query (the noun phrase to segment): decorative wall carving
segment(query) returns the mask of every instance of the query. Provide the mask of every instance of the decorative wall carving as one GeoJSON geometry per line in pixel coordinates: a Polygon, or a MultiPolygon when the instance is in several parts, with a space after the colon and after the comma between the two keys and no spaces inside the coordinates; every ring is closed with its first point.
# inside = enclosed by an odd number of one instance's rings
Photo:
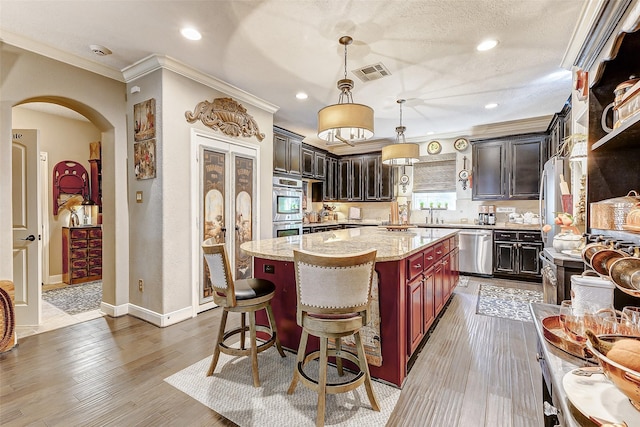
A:
{"type": "Polygon", "coordinates": [[[260,133],[258,124],[242,105],[238,103],[231,98],[217,98],[210,102],[205,100],[197,104],[193,113],[186,110],[185,115],[187,122],[193,123],[199,119],[204,125],[214,130],[220,131],[229,136],[237,137],[241,136],[246,137],[250,137],[255,135],[259,142],[265,138],[265,133],[260,133]]]}

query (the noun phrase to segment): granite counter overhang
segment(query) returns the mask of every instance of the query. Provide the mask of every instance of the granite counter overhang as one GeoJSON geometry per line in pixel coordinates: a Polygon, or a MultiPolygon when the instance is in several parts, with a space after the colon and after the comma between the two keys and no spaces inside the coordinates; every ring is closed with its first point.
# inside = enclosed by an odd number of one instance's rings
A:
{"type": "Polygon", "coordinates": [[[240,247],[243,252],[249,255],[260,258],[283,261],[293,261],[293,253],[294,249],[330,255],[348,255],[373,249],[377,250],[376,262],[397,261],[405,258],[427,247],[456,235],[460,229],[454,228],[410,228],[405,231],[389,231],[381,227],[370,227],[353,228],[316,233],[244,242],[240,247]]]}
{"type": "MultiPolygon", "coordinates": [[[[541,231],[542,226],[538,224],[499,223],[495,225],[481,225],[470,223],[454,223],[432,224],[412,224],[412,227],[421,228],[465,229],[475,229],[498,230],[532,231],[541,231]]],[[[340,225],[373,226],[383,226],[382,222],[374,220],[340,220],[336,221],[329,221],[314,223],[309,223],[303,224],[303,228],[310,228],[340,225]]]]}

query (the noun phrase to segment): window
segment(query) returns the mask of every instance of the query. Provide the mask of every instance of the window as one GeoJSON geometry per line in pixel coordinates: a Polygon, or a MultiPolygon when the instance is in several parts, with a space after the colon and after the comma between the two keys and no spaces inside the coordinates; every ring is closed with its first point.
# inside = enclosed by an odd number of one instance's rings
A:
{"type": "Polygon", "coordinates": [[[433,208],[438,208],[448,210],[456,210],[456,204],[457,196],[455,191],[451,192],[424,192],[418,193],[414,192],[412,198],[412,203],[413,209],[422,209],[433,208]]]}

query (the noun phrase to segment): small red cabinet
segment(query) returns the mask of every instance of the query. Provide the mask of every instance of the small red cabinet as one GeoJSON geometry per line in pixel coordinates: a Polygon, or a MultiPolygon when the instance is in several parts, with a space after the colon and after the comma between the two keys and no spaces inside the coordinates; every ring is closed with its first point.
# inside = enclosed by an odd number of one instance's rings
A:
{"type": "Polygon", "coordinates": [[[62,256],[63,282],[69,284],[74,284],[87,282],[101,280],[102,276],[102,230],[100,226],[95,227],[62,227],[62,239],[63,251],[62,256]]]}

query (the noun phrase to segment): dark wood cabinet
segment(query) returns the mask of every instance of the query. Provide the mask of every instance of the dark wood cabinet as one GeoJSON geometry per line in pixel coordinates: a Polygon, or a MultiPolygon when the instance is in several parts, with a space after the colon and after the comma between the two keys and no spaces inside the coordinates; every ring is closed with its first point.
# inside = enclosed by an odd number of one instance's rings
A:
{"type": "Polygon", "coordinates": [[[92,281],[101,280],[102,276],[102,228],[99,226],[85,227],[62,227],[62,270],[63,282],[69,284],[74,284],[92,281]]]}
{"type": "Polygon", "coordinates": [[[356,156],[354,157],[349,157],[341,158],[338,162],[339,175],[338,178],[338,199],[341,201],[363,201],[363,178],[363,156],[356,156]]]}
{"type": "Polygon", "coordinates": [[[393,199],[393,170],[391,166],[382,163],[381,154],[369,154],[364,156],[364,171],[365,175],[364,186],[364,201],[388,201],[393,199]]]}
{"type": "Polygon", "coordinates": [[[322,180],[326,178],[326,155],[324,152],[314,151],[314,156],[315,178],[322,180]]]}
{"type": "Polygon", "coordinates": [[[501,276],[516,276],[519,278],[525,278],[537,279],[541,277],[541,268],[539,256],[543,249],[543,244],[540,232],[536,231],[506,231],[496,230],[494,233],[494,275],[501,276]]]}
{"type": "Polygon", "coordinates": [[[302,146],[301,152],[302,176],[312,178],[316,175],[315,174],[314,151],[306,146],[302,146]]]}
{"type": "Polygon", "coordinates": [[[542,167],[542,156],[546,148],[547,138],[546,134],[527,134],[488,140],[477,140],[473,142],[473,157],[472,174],[473,178],[472,193],[473,200],[518,200],[537,199],[539,195],[540,179],[542,167]]]}
{"type": "MultiPolygon", "coordinates": [[[[589,204],[607,199],[624,196],[631,190],[640,189],[640,174],[638,170],[638,159],[640,159],[640,114],[632,115],[609,133],[604,131],[600,122],[604,109],[614,101],[614,91],[617,85],[629,79],[630,75],[637,75],[640,68],[640,30],[635,32],[618,34],[612,52],[606,57],[615,58],[601,65],[601,76],[591,87],[588,102],[588,147],[587,178],[587,224],[590,224],[591,209],[589,204]]],[[[638,235],[619,231],[629,235],[629,240],[634,240],[638,235]]]]}
{"type": "Polygon", "coordinates": [[[552,119],[547,130],[549,137],[548,143],[546,147],[543,151],[543,163],[558,152],[563,143],[564,139],[571,135],[571,122],[572,118],[571,107],[571,97],[569,97],[565,103],[561,111],[555,114],[552,119]]]}
{"type": "Polygon", "coordinates": [[[296,134],[281,128],[274,127],[273,146],[273,169],[274,173],[280,173],[296,175],[302,175],[301,153],[302,149],[302,136],[296,134]]]}
{"type": "Polygon", "coordinates": [[[338,158],[331,156],[327,156],[326,161],[326,174],[324,184],[324,201],[334,201],[338,199],[338,178],[339,174],[338,163],[338,158]]]}
{"type": "Polygon", "coordinates": [[[504,178],[506,155],[506,149],[505,144],[501,141],[490,141],[472,145],[472,175],[473,179],[472,190],[472,200],[495,200],[504,198],[505,191],[504,188],[505,182],[504,178]]]}

